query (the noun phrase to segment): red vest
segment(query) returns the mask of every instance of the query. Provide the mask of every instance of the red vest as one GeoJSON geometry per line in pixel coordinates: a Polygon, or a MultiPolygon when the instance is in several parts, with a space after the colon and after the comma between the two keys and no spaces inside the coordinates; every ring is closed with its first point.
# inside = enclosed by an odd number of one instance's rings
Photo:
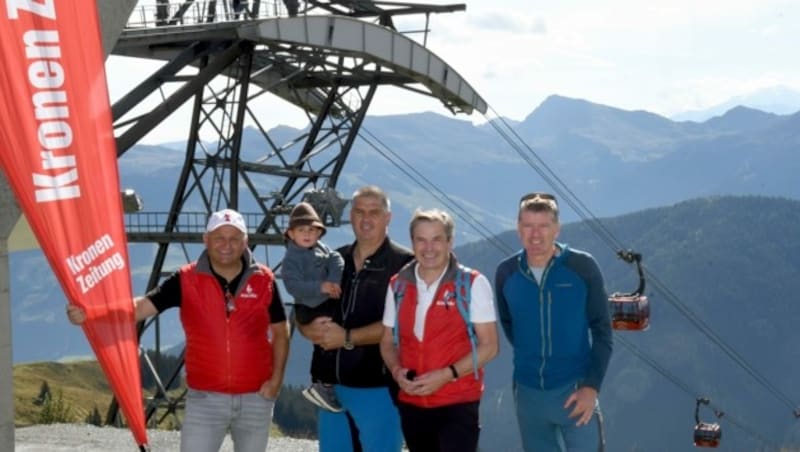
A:
{"type": "Polygon", "coordinates": [[[180,316],[186,339],[185,365],[187,385],[192,389],[232,394],[256,392],[272,377],[272,346],[268,339],[270,325],[269,306],[272,300],[273,276],[271,270],[262,265],[250,266],[243,277],[234,298],[235,309],[228,318],[223,291],[213,274],[198,270],[195,262],[180,268],[181,298],[180,316]]]}
{"type": "MultiPolygon", "coordinates": [[[[456,306],[455,289],[455,280],[447,279],[448,273],[441,281],[432,303],[427,312],[422,343],[418,340],[413,331],[417,304],[417,289],[413,276],[410,280],[404,277],[405,271],[392,277],[405,279],[405,287],[397,319],[399,342],[399,360],[402,367],[416,370],[418,375],[437,369],[445,368],[466,356],[471,356],[472,351],[465,321],[456,306]]],[[[398,398],[402,401],[420,407],[437,407],[459,403],[479,401],[483,390],[483,370],[479,368],[479,379],[470,373],[446,384],[429,396],[413,396],[401,391],[398,398]]],[[[407,270],[413,275],[413,267],[407,270]]],[[[473,272],[471,280],[476,276],[473,272]]]]}

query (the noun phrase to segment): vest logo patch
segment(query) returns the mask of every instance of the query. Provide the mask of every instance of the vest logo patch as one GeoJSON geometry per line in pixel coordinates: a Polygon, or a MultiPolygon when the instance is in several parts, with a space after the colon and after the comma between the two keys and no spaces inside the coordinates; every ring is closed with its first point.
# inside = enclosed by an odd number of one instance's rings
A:
{"type": "Polygon", "coordinates": [[[245,289],[240,295],[241,298],[248,298],[252,299],[254,298],[258,298],[258,294],[256,293],[255,292],[250,284],[247,284],[246,288],[245,289]]]}
{"type": "Polygon", "coordinates": [[[456,296],[455,292],[446,289],[441,300],[436,300],[435,305],[440,306],[444,306],[447,308],[456,306],[456,296]]]}

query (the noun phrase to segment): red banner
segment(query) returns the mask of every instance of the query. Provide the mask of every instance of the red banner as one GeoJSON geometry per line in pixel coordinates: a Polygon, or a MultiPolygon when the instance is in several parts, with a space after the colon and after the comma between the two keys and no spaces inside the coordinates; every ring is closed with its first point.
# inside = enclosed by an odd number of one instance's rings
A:
{"type": "Polygon", "coordinates": [[[88,314],[83,329],[108,379],[137,443],[142,446],[147,443],[142,399],[137,340],[127,248],[122,212],[115,142],[113,134],[96,0],[0,0],[0,141],[0,162],[11,187],[70,303],[82,306],[88,314]]]}

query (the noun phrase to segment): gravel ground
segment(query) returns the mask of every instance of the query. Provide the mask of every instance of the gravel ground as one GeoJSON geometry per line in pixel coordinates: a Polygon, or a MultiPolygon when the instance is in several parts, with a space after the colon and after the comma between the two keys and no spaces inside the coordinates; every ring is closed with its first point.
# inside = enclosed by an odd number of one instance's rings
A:
{"type": "MultiPolygon", "coordinates": [[[[129,430],[83,424],[53,424],[19,428],[15,429],[15,452],[107,452],[111,451],[122,452],[126,451],[139,452],[129,430]]],[[[282,438],[269,438],[268,452],[314,452],[319,451],[317,441],[280,437],[282,438]]],[[[179,432],[148,430],[148,436],[152,452],[171,451],[179,451],[179,432]]],[[[233,452],[233,444],[227,436],[219,452],[233,452]]]]}

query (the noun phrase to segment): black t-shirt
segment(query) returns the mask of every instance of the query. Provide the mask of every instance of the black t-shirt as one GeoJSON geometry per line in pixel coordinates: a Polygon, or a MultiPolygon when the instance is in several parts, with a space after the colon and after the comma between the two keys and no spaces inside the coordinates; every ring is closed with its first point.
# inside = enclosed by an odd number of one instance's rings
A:
{"type": "MultiPolygon", "coordinates": [[[[167,309],[174,307],[180,307],[182,298],[179,272],[175,272],[166,279],[157,287],[147,293],[146,295],[160,313],[167,309]]],[[[286,317],[280,293],[274,280],[272,281],[272,301],[269,307],[270,323],[278,323],[286,321],[286,317]]],[[[241,281],[245,268],[232,280],[228,282],[222,277],[214,273],[215,276],[223,292],[235,293],[241,281]]],[[[221,299],[219,303],[225,303],[225,299],[221,299]]]]}

